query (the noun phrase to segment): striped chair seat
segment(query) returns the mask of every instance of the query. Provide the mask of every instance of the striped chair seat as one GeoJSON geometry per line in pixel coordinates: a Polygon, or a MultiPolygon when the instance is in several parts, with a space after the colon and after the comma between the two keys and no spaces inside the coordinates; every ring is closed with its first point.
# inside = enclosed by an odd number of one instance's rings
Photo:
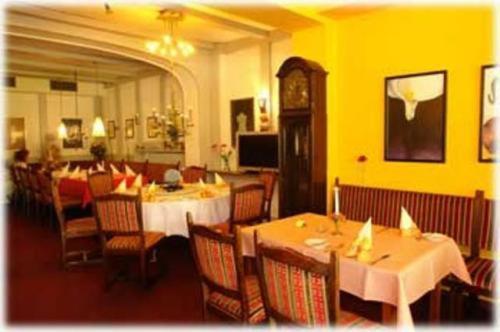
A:
{"type": "Polygon", "coordinates": [[[338,325],[342,327],[357,328],[363,328],[367,327],[368,328],[381,327],[381,325],[373,321],[367,319],[363,317],[359,316],[354,313],[346,311],[341,310],[340,312],[340,316],[337,322],[338,325]]]}
{"type": "MultiPolygon", "coordinates": [[[[133,252],[141,250],[141,241],[140,236],[136,235],[131,236],[113,236],[106,244],[106,249],[114,251],[123,252],[133,252]]],[[[144,232],[144,245],[146,251],[157,244],[165,235],[164,233],[160,232],[144,232]]]]}
{"type": "Polygon", "coordinates": [[[472,286],[485,290],[493,292],[495,287],[496,272],[494,260],[478,258],[474,258],[467,261],[467,266],[470,276],[471,276],[472,286]]]}
{"type": "MultiPolygon", "coordinates": [[[[245,278],[246,293],[248,299],[249,315],[249,323],[253,324],[257,324],[265,320],[266,318],[257,278],[255,275],[250,275],[245,278]]],[[[242,315],[241,302],[235,299],[226,296],[218,292],[213,291],[208,298],[207,304],[213,307],[229,316],[234,318],[236,320],[241,320],[242,315]]]]}

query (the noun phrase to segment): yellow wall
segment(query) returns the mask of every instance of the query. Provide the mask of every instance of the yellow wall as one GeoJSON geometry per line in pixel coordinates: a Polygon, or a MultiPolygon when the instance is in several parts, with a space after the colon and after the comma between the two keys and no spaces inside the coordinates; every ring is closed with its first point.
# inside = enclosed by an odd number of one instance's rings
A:
{"type": "Polygon", "coordinates": [[[484,189],[487,197],[493,196],[493,174],[494,164],[478,162],[480,66],[493,63],[493,13],[490,8],[466,7],[394,7],[331,22],[320,27],[299,32],[292,38],[294,53],[317,60],[330,72],[328,80],[329,189],[335,176],[340,176],[342,182],[441,193],[453,193],[463,195],[473,195],[476,189],[484,189]],[[421,163],[384,162],[384,77],[429,71],[448,70],[446,124],[446,160],[445,164],[421,163]],[[356,162],[357,156],[362,154],[369,158],[363,166],[356,162]],[[317,47],[310,47],[315,42],[317,47]]]}

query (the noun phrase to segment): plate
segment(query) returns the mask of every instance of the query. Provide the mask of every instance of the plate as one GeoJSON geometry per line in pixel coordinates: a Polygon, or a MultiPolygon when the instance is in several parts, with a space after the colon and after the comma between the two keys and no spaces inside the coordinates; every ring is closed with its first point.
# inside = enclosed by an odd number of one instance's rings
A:
{"type": "Polygon", "coordinates": [[[434,242],[439,242],[444,240],[447,238],[446,235],[439,233],[425,233],[421,235],[427,240],[434,242]]]}
{"type": "Polygon", "coordinates": [[[326,239],[316,238],[308,238],[310,239],[306,239],[305,242],[306,245],[312,247],[324,245],[327,242],[326,239]]]}

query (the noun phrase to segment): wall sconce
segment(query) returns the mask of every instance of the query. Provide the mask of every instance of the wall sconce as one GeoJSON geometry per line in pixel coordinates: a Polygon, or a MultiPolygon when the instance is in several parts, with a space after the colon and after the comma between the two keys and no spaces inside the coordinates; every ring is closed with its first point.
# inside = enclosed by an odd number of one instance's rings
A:
{"type": "Polygon", "coordinates": [[[270,129],[270,121],[269,116],[267,112],[266,105],[267,107],[267,98],[265,97],[260,97],[258,100],[258,104],[260,111],[260,131],[262,132],[269,131],[270,129]]]}

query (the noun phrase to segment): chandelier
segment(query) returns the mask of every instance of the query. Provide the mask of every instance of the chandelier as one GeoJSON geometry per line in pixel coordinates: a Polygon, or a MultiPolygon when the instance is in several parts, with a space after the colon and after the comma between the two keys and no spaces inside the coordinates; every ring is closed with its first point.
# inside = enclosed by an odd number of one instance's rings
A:
{"type": "Polygon", "coordinates": [[[162,10],[159,14],[158,19],[162,20],[164,25],[164,34],[160,40],[146,41],[145,46],[149,53],[166,57],[176,57],[180,55],[187,57],[191,55],[195,52],[194,46],[190,43],[177,37],[174,33],[174,29],[178,22],[182,21],[184,15],[180,12],[171,10],[162,10]]]}

